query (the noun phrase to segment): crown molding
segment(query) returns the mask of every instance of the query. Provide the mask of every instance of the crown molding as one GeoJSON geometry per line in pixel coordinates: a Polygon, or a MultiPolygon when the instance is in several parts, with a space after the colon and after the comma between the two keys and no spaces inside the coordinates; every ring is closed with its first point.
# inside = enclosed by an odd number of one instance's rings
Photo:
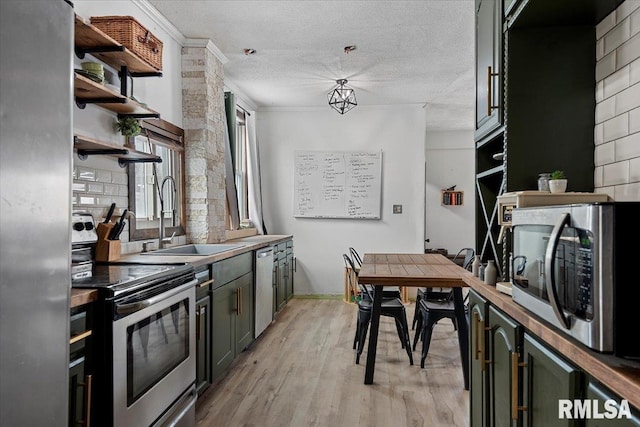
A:
{"type": "Polygon", "coordinates": [[[163,15],[152,5],[146,0],[131,1],[137,7],[157,24],[160,28],[172,37],[178,44],[183,45],[186,39],[184,35],[163,15]]]}
{"type": "Polygon", "coordinates": [[[229,62],[229,60],[215,45],[210,39],[194,38],[186,38],[183,44],[183,47],[188,47],[205,48],[211,52],[223,65],[229,62]]]}

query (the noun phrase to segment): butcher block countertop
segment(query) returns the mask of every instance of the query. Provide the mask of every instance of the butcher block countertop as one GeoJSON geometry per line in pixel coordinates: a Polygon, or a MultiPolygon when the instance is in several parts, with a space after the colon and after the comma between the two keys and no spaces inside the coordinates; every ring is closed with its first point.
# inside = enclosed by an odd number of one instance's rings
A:
{"type": "Polygon", "coordinates": [[[98,295],[98,291],[94,289],[83,289],[71,288],[70,308],[74,308],[83,305],[87,304],[96,300],[98,295]]]}
{"type": "MultiPolygon", "coordinates": [[[[571,338],[559,332],[513,301],[510,296],[497,291],[494,286],[486,285],[477,277],[469,276],[464,276],[463,280],[478,293],[492,304],[521,324],[528,331],[554,349],[566,359],[596,379],[624,399],[628,400],[630,404],[636,408],[640,409],[640,362],[623,359],[599,353],[590,349],[571,338]]],[[[629,339],[637,339],[637,337],[629,337],[629,339]]]]}

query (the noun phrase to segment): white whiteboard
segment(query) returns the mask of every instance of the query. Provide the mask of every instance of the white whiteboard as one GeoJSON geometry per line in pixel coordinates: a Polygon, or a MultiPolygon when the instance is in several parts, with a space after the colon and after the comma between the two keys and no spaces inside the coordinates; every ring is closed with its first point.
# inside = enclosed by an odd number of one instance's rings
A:
{"type": "Polygon", "coordinates": [[[332,218],[379,219],[381,208],[381,190],[382,152],[304,151],[294,151],[294,217],[332,218]]]}

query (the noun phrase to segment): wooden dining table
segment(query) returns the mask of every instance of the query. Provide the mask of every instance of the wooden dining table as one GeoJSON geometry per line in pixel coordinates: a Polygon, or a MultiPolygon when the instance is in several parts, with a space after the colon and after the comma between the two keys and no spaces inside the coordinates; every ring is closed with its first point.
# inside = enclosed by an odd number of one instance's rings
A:
{"type": "Polygon", "coordinates": [[[462,288],[468,286],[463,280],[463,276],[472,274],[441,254],[383,253],[365,253],[358,277],[359,283],[373,285],[375,289],[370,328],[367,358],[365,372],[365,385],[373,383],[382,298],[382,291],[384,286],[427,287],[441,287],[452,288],[453,293],[458,339],[464,379],[464,388],[468,391],[469,383],[468,327],[465,311],[462,288]]]}

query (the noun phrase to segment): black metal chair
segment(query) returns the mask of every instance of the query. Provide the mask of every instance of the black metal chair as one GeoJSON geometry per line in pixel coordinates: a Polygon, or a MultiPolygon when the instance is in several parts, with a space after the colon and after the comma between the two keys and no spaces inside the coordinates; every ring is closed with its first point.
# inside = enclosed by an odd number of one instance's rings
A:
{"type": "MultiPolygon", "coordinates": [[[[351,258],[353,268],[356,268],[352,271],[354,271],[357,278],[361,265],[362,267],[362,260],[360,256],[356,250],[350,246],[349,251],[351,258]]],[[[387,287],[383,288],[383,297],[390,298],[398,298],[402,300],[400,288],[396,286],[391,287],[387,287]]],[[[370,285],[365,285],[371,292],[373,295],[373,287],[370,285]]]]}
{"type": "MultiPolygon", "coordinates": [[[[426,298],[427,299],[434,302],[441,302],[449,300],[452,300],[452,292],[451,288],[436,288],[440,290],[436,290],[433,288],[426,288],[417,288],[416,299],[413,321],[412,322],[412,329],[414,329],[420,320],[421,313],[419,309],[419,305],[420,301],[426,298]]],[[[467,270],[470,269],[475,253],[474,248],[463,248],[454,256],[453,261],[457,263],[467,270]]],[[[413,340],[417,343],[417,338],[413,340]]],[[[414,345],[414,351],[415,349],[415,343],[414,345]]]]}
{"type": "MultiPolygon", "coordinates": [[[[372,314],[373,302],[373,291],[366,286],[358,283],[353,283],[351,276],[348,277],[349,283],[352,289],[359,286],[361,293],[361,297],[355,299],[358,305],[358,312],[353,347],[356,352],[356,364],[359,364],[360,357],[363,350],[372,314]]],[[[388,298],[383,295],[383,299],[381,307],[381,316],[391,317],[394,319],[398,335],[402,346],[409,356],[410,365],[413,365],[413,358],[410,338],[405,306],[399,298],[394,297],[388,298]]],[[[343,253],[344,262],[346,266],[353,268],[355,267],[350,257],[343,253]]]]}

